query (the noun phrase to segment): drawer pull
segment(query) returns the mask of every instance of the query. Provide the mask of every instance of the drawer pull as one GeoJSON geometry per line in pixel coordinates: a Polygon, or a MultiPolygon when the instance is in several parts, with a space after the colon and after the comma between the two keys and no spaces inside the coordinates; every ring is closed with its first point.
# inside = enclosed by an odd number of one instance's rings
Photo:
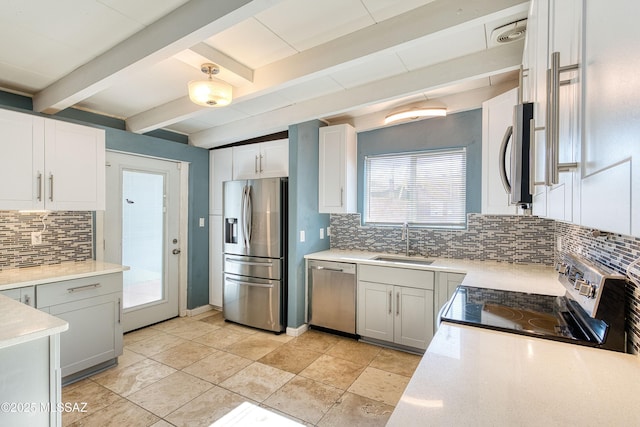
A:
{"type": "Polygon", "coordinates": [[[96,283],[94,284],[93,284],[81,286],[70,288],[67,289],[68,292],[71,293],[83,291],[100,288],[102,284],[96,283]]]}

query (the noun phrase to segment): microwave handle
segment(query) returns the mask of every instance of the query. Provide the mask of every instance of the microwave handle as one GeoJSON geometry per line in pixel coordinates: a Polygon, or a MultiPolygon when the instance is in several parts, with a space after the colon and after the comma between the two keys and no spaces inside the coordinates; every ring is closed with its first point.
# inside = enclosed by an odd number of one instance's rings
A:
{"type": "Polygon", "coordinates": [[[512,135],[513,131],[513,126],[509,126],[506,130],[503,138],[499,152],[499,170],[501,179],[506,192],[511,195],[511,186],[509,180],[507,176],[505,163],[506,159],[506,153],[508,142],[512,135]]]}

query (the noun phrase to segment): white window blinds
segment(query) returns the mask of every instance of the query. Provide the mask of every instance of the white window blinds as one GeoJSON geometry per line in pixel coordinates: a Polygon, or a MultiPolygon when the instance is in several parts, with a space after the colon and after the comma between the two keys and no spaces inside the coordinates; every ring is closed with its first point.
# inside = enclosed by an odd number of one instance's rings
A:
{"type": "Polygon", "coordinates": [[[462,148],[453,150],[386,155],[369,156],[365,158],[366,187],[365,192],[365,222],[370,223],[395,224],[406,222],[410,224],[430,226],[464,226],[466,213],[466,150],[462,148]]]}

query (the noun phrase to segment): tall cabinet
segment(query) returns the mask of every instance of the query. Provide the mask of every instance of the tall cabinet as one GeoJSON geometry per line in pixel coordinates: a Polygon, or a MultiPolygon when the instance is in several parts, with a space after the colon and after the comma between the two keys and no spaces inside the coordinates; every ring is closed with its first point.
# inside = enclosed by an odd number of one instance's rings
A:
{"type": "Polygon", "coordinates": [[[209,303],[214,306],[218,307],[222,307],[223,301],[222,297],[223,281],[222,273],[223,269],[222,263],[223,251],[223,183],[233,179],[233,170],[232,165],[233,159],[232,148],[210,150],[210,212],[209,221],[210,243],[210,259],[209,266],[210,270],[209,297],[209,303]]]}
{"type": "Polygon", "coordinates": [[[319,128],[319,213],[345,213],[356,212],[357,206],[356,191],[357,145],[355,128],[347,124],[342,124],[331,126],[319,128]]]}

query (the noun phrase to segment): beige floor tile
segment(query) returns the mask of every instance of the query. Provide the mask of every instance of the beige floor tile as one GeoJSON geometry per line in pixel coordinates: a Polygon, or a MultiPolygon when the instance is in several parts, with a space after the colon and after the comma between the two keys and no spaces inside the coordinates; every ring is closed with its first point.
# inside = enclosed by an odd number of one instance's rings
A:
{"type": "Polygon", "coordinates": [[[194,322],[196,321],[187,317],[176,317],[163,322],[152,325],[148,328],[165,332],[169,331],[178,327],[186,323],[194,322]]]}
{"type": "Polygon", "coordinates": [[[316,424],[341,396],[344,391],[300,376],[297,376],[290,381],[264,401],[264,404],[279,411],[283,412],[312,424],[316,424]]]}
{"type": "Polygon", "coordinates": [[[148,357],[185,343],[187,340],[170,334],[162,333],[161,334],[133,343],[126,348],[129,350],[141,354],[148,357]]]}
{"type": "Polygon", "coordinates": [[[225,322],[223,327],[228,328],[234,331],[244,333],[250,335],[260,332],[260,330],[246,326],[230,322],[225,322]]]}
{"type": "Polygon", "coordinates": [[[352,393],[391,405],[395,406],[400,398],[409,381],[408,377],[384,371],[375,368],[367,367],[364,371],[349,388],[348,391],[352,393]]]}
{"type": "MultiPolygon", "coordinates": [[[[394,408],[393,406],[350,393],[345,393],[327,413],[317,425],[321,427],[341,427],[345,426],[354,427],[368,427],[385,426],[394,408]]],[[[417,420],[415,424],[420,424],[417,420]]]]}
{"type": "Polygon", "coordinates": [[[126,367],[145,359],[147,357],[140,354],[133,352],[127,348],[124,348],[122,355],[118,357],[118,363],[117,367],[122,368],[126,367]]]}
{"type": "Polygon", "coordinates": [[[113,427],[131,426],[142,427],[150,426],[159,421],[158,417],[127,400],[123,399],[122,400],[106,407],[86,417],[79,420],[70,426],[75,427],[88,426],[113,427]]]}
{"type": "Polygon", "coordinates": [[[91,377],[97,383],[125,397],[175,372],[177,370],[150,359],[146,359],[119,370],[114,369],[106,371],[91,377]]]}
{"type": "Polygon", "coordinates": [[[321,353],[288,345],[283,345],[258,360],[260,362],[274,367],[283,370],[296,374],[300,373],[304,369],[323,354],[321,353]]]}
{"type": "Polygon", "coordinates": [[[160,420],[149,427],[174,427],[173,424],[170,423],[164,420],[160,420]]]}
{"type": "Polygon", "coordinates": [[[223,349],[247,337],[248,335],[242,332],[235,331],[232,329],[224,327],[194,339],[194,341],[217,349],[223,349]]]}
{"type": "Polygon", "coordinates": [[[324,353],[344,338],[329,334],[311,330],[310,330],[288,342],[287,345],[291,345],[298,348],[324,353]]]}
{"type": "Polygon", "coordinates": [[[123,342],[125,346],[133,343],[139,341],[147,339],[157,335],[161,333],[159,330],[150,328],[144,328],[124,334],[123,338],[123,342]]]}
{"type": "Polygon", "coordinates": [[[173,328],[166,331],[165,332],[172,335],[178,336],[185,339],[192,340],[203,335],[210,333],[220,328],[220,326],[216,326],[206,323],[198,321],[189,321],[177,325],[173,328]]]}
{"type": "Polygon", "coordinates": [[[284,343],[288,342],[294,339],[294,337],[290,336],[285,333],[277,334],[273,332],[265,331],[257,331],[255,335],[260,336],[273,340],[277,342],[284,343]]]}
{"type": "Polygon", "coordinates": [[[225,350],[239,356],[254,360],[257,360],[279,347],[283,344],[257,334],[250,335],[245,338],[234,343],[225,348],[225,350]]]}
{"type": "Polygon", "coordinates": [[[89,379],[86,379],[62,388],[62,402],[66,404],[72,404],[74,408],[77,407],[83,411],[66,411],[62,413],[62,419],[63,425],[67,426],[108,406],[124,399],[119,395],[89,379]]]}
{"type": "Polygon", "coordinates": [[[359,365],[364,366],[368,365],[377,355],[381,351],[380,347],[364,343],[349,339],[344,339],[332,346],[326,353],[329,355],[350,361],[359,365]]]}
{"type": "Polygon", "coordinates": [[[356,379],[363,371],[364,367],[360,365],[343,359],[337,358],[324,354],[299,373],[302,376],[308,378],[333,386],[342,390],[346,390],[356,379]]]}
{"type": "Polygon", "coordinates": [[[243,369],[220,384],[220,386],[258,402],[262,402],[274,392],[285,384],[295,376],[294,374],[266,365],[256,362],[243,369]]]}
{"type": "Polygon", "coordinates": [[[220,315],[223,313],[219,310],[213,309],[194,316],[189,317],[192,320],[202,320],[214,315],[220,315]]]}
{"type": "Polygon", "coordinates": [[[209,355],[217,351],[211,347],[191,341],[184,342],[185,343],[151,356],[152,359],[179,370],[184,368],[209,355]]]}
{"type": "Polygon", "coordinates": [[[279,415],[307,427],[315,427],[315,425],[298,418],[295,417],[291,415],[268,406],[263,403],[262,402],[259,406],[271,412],[279,415]]]}
{"type": "Polygon", "coordinates": [[[216,326],[224,327],[227,324],[222,314],[222,312],[214,312],[208,316],[199,319],[199,321],[216,326]]]}
{"type": "Polygon", "coordinates": [[[182,371],[190,374],[215,384],[219,384],[228,378],[252,363],[252,361],[248,359],[221,351],[204,358],[197,362],[183,369],[182,371]]]}
{"type": "Polygon", "coordinates": [[[239,395],[216,386],[214,387],[175,411],[164,418],[175,426],[182,427],[204,427],[208,426],[223,416],[242,403],[249,400],[239,395]]]}
{"type": "Polygon", "coordinates": [[[378,354],[371,362],[369,366],[375,368],[393,373],[410,377],[412,376],[421,359],[421,356],[404,352],[388,349],[382,349],[378,354]]]}
{"type": "Polygon", "coordinates": [[[131,401],[158,416],[163,417],[197,397],[214,386],[211,383],[190,375],[183,372],[176,372],[127,397],[131,401]]]}

